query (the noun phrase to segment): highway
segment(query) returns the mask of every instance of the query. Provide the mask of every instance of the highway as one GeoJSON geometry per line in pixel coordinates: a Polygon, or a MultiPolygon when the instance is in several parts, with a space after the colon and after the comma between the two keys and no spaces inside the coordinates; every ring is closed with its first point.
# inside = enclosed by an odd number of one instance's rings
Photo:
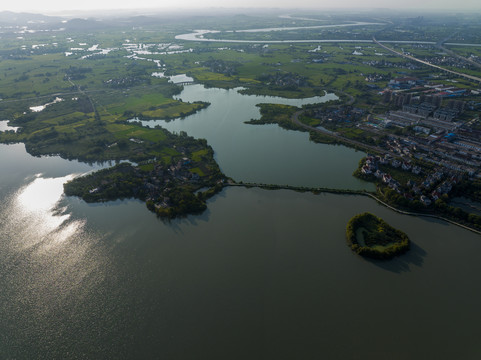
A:
{"type": "Polygon", "coordinates": [[[397,55],[408,59],[414,61],[418,62],[424,65],[429,66],[438,70],[450,73],[463,78],[480,83],[481,83],[481,78],[474,76],[447,69],[437,65],[432,64],[428,62],[403,53],[397,51],[384,45],[378,41],[377,41],[375,37],[373,35],[373,42],[380,46],[384,49],[393,53],[397,55]]]}
{"type": "Polygon", "coordinates": [[[437,47],[450,55],[469,63],[474,66],[478,68],[481,68],[481,64],[474,61],[468,58],[462,56],[445,47],[444,47],[443,43],[444,44],[450,39],[458,33],[454,33],[449,36],[443,40],[439,41],[436,45],[437,47]]]}

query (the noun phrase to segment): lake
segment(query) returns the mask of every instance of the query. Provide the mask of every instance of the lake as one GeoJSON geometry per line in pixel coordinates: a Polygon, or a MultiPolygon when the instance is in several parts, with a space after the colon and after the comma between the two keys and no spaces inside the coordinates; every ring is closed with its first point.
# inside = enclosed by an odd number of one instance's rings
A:
{"type": "MultiPolygon", "coordinates": [[[[31,359],[248,359],[478,359],[481,355],[479,340],[481,287],[476,286],[477,274],[481,274],[481,238],[476,234],[440,221],[400,215],[363,196],[300,193],[284,190],[270,191],[258,189],[228,188],[209,201],[208,210],[201,215],[165,222],[158,219],[140,201],[130,200],[93,204],[62,196],[62,183],[74,175],[98,169],[103,165],[89,165],[53,157],[36,158],[26,154],[24,145],[0,145],[0,312],[0,358],[31,359]],[[372,212],[408,234],[413,244],[410,253],[388,262],[368,261],[353,254],[346,244],[345,227],[351,216],[364,211],[372,212]]],[[[308,167],[296,165],[320,157],[319,164],[329,167],[330,158],[335,157],[345,171],[363,155],[354,151],[344,159],[336,151],[348,151],[343,147],[309,143],[306,134],[286,131],[274,126],[249,126],[232,119],[232,111],[245,113],[247,118],[257,116],[256,109],[237,108],[235,102],[222,107],[212,100],[212,106],[186,119],[165,123],[173,130],[209,138],[224,171],[238,180],[269,181],[269,171],[258,165],[249,164],[253,156],[262,158],[271,147],[282,152],[281,138],[287,148],[305,142],[313,154],[300,158],[274,152],[265,167],[284,168],[286,174],[298,168],[297,176],[283,175],[282,181],[295,181],[299,184],[329,184],[326,173],[311,181],[308,167]],[[214,119],[203,116],[213,109],[226,112],[214,119]],[[263,148],[255,143],[270,135],[274,140],[263,148]],[[228,158],[240,158],[236,164],[228,165],[228,158]],[[221,136],[209,135],[208,127],[221,136]]],[[[362,185],[354,179],[338,178],[343,186],[355,188],[362,185]]],[[[208,89],[201,97],[225,96],[208,89]]],[[[185,90],[181,98],[189,99],[185,90]]]]}

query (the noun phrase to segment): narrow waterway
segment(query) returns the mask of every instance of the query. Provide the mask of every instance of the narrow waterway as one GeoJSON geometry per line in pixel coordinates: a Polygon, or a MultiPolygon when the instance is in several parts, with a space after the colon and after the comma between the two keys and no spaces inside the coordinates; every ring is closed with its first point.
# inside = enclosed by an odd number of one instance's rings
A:
{"type": "Polygon", "coordinates": [[[201,101],[210,102],[210,106],[191,116],[166,122],[162,120],[143,121],[143,125],[153,127],[159,125],[173,132],[185,131],[189,135],[199,138],[205,138],[215,151],[216,160],[225,174],[238,181],[300,186],[360,189],[374,189],[373,185],[353,177],[352,173],[357,168],[359,160],[367,154],[346,147],[318,144],[309,141],[309,133],[285,130],[276,125],[248,125],[243,122],[260,118],[260,113],[257,104],[264,103],[271,103],[301,106],[305,104],[316,103],[337,99],[333,94],[304,99],[287,99],[276,97],[244,95],[239,93],[237,89],[226,90],[215,88],[206,88],[201,85],[186,86],[178,98],[188,102],[201,101]]]}

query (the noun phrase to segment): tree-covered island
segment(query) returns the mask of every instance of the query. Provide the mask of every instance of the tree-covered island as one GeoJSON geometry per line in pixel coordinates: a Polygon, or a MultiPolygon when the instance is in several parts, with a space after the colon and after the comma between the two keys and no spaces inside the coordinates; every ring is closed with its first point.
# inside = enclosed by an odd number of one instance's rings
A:
{"type": "Polygon", "coordinates": [[[172,148],[171,152],[173,156],[166,156],[142,161],[137,164],[123,162],[111,168],[104,169],[85,176],[75,178],[64,185],[66,195],[80,197],[88,202],[99,202],[127,198],[136,198],[146,202],[147,208],[161,217],[173,218],[193,213],[200,213],[206,209],[205,201],[223,188],[224,176],[213,159],[213,150],[202,140],[195,140],[182,133],[177,142],[184,140],[181,146],[172,148]],[[180,152],[181,156],[175,156],[176,151],[180,152]]]}
{"type": "Polygon", "coordinates": [[[401,231],[392,227],[382,219],[370,213],[366,212],[355,216],[348,222],[346,229],[346,235],[348,244],[352,250],[361,256],[378,259],[389,259],[406,252],[410,246],[410,241],[407,235],[401,231]]]}

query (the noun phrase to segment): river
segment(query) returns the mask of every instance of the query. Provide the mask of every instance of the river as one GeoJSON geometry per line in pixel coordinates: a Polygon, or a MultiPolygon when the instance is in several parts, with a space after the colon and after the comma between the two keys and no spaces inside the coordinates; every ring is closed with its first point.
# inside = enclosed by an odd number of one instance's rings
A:
{"type": "MultiPolygon", "coordinates": [[[[476,286],[477,274],[481,273],[481,240],[478,235],[440,221],[400,215],[366,197],[328,194],[315,195],[284,190],[272,191],[258,189],[228,188],[210,200],[205,214],[167,222],[159,221],[140,201],[130,200],[93,204],[62,196],[62,183],[74,174],[87,172],[101,167],[50,157],[35,158],[27,154],[23,145],[0,145],[0,290],[0,358],[4,359],[295,359],[318,358],[335,359],[478,359],[481,354],[479,339],[481,288],[476,286]],[[368,210],[406,232],[413,242],[412,251],[390,262],[367,261],[353,254],[346,245],[345,226],[351,216],[368,210]]],[[[211,140],[220,160],[222,143],[263,131],[285,139],[306,134],[285,131],[274,126],[250,126],[232,120],[231,127],[240,124],[232,139],[211,140]]],[[[202,120],[202,114],[212,110],[208,108],[191,117],[166,124],[171,127],[190,128],[189,121],[202,120]]],[[[272,157],[271,163],[282,162],[289,172],[297,158],[272,157]]],[[[312,143],[317,154],[331,148],[312,143]]],[[[221,162],[224,170],[232,176],[237,170],[221,162]]],[[[199,134],[202,126],[194,121],[192,135],[199,134]]],[[[248,137],[240,140],[248,149],[251,143],[248,137]]],[[[267,176],[261,171],[260,175],[246,175],[261,179],[267,176]]],[[[345,151],[339,146],[332,146],[333,151],[345,151]]],[[[356,161],[362,154],[353,152],[356,161]]],[[[302,180],[308,174],[298,174],[302,180]]]]}
{"type": "Polygon", "coordinates": [[[152,127],[159,125],[173,132],[184,131],[197,138],[205,138],[215,151],[217,162],[224,173],[238,181],[300,186],[360,189],[374,190],[373,185],[352,177],[352,172],[357,168],[359,160],[367,154],[342,146],[318,144],[310,142],[308,133],[285,130],[276,125],[246,125],[245,121],[260,118],[260,110],[254,105],[262,103],[271,103],[300,106],[307,104],[334,100],[338,98],[333,94],[304,99],[286,99],[277,97],[244,95],[240,94],[237,89],[226,90],[215,88],[206,88],[202,85],[191,85],[185,87],[182,93],[176,97],[189,102],[200,101],[210,102],[210,106],[184,119],[175,119],[168,122],[158,120],[141,122],[146,126],[152,127]]]}
{"type": "MultiPolygon", "coordinates": [[[[237,43],[240,44],[257,44],[261,43],[265,44],[314,43],[373,43],[373,39],[318,39],[274,40],[265,40],[261,39],[257,40],[218,39],[203,37],[206,35],[220,33],[218,30],[195,30],[193,33],[181,34],[175,36],[176,40],[203,42],[237,43]]],[[[386,25],[382,23],[375,23],[353,22],[355,23],[326,25],[302,27],[291,27],[269,28],[253,29],[235,30],[235,32],[239,32],[258,33],[278,31],[288,31],[324,28],[345,27],[375,25],[386,25]]],[[[402,40],[377,40],[381,43],[404,44],[437,45],[436,41],[402,40]]],[[[444,43],[445,45],[452,46],[458,46],[481,47],[481,44],[459,43],[444,43]]],[[[234,30],[230,30],[229,33],[234,32],[234,30]]],[[[314,19],[308,19],[311,21],[314,19]]]]}
{"type": "MultiPolygon", "coordinates": [[[[233,40],[204,38],[204,35],[211,33],[220,33],[216,30],[196,30],[192,33],[176,35],[175,37],[177,40],[192,41],[217,42],[244,43],[285,43],[308,42],[324,42],[321,40],[277,40],[266,41],[258,40],[260,41],[252,40],[233,40]]],[[[362,22],[355,21],[356,22],[349,23],[308,26],[282,27],[277,27],[253,29],[248,29],[234,30],[237,32],[258,33],[267,32],[301,30],[312,30],[328,28],[336,28],[375,25],[385,25],[384,23],[362,22]]],[[[366,40],[359,40],[359,42],[366,42],[366,40]]],[[[342,42],[346,40],[338,40],[342,42]]],[[[233,31],[227,31],[232,33],[233,31]]]]}

